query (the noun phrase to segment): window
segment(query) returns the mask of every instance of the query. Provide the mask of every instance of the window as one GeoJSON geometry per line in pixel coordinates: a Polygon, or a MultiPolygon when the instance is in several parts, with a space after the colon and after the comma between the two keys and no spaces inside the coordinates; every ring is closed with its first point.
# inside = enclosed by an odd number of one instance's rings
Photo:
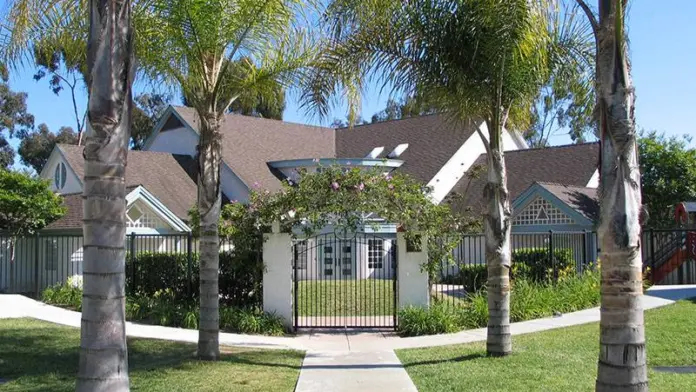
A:
{"type": "Polygon", "coordinates": [[[59,190],[63,189],[66,183],[67,171],[65,164],[61,162],[56,166],[54,174],[54,181],[56,189],[59,190]]]}
{"type": "Polygon", "coordinates": [[[294,256],[296,269],[303,269],[301,270],[307,269],[307,241],[299,241],[295,243],[294,252],[294,256]]]}
{"type": "Polygon", "coordinates": [[[137,205],[134,205],[128,209],[127,214],[127,227],[136,228],[161,228],[165,227],[164,222],[156,215],[150,211],[144,208],[137,205]]]}
{"type": "Polygon", "coordinates": [[[384,249],[384,245],[383,240],[379,239],[368,239],[368,268],[373,269],[381,269],[383,266],[384,249]]]}
{"type": "Polygon", "coordinates": [[[45,246],[44,250],[45,254],[45,259],[44,266],[46,271],[56,271],[58,263],[58,245],[56,240],[49,239],[45,241],[45,246]]]}
{"type": "Polygon", "coordinates": [[[538,196],[534,201],[529,204],[524,210],[517,215],[513,222],[516,225],[538,225],[561,224],[572,224],[573,220],[566,215],[559,209],[546,200],[538,196]]]}

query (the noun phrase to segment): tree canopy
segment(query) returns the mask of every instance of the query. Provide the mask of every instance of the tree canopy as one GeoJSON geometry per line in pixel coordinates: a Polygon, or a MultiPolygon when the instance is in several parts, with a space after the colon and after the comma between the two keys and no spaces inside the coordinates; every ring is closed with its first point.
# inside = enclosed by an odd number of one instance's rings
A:
{"type": "Polygon", "coordinates": [[[50,157],[50,155],[56,144],[76,144],[78,139],[77,133],[71,127],[61,127],[57,133],[51,132],[46,124],[39,124],[38,129],[27,133],[21,140],[18,150],[22,163],[31,167],[39,174],[50,157]]]}
{"type": "Polygon", "coordinates": [[[682,138],[676,136],[668,137],[653,131],[644,134],[638,139],[640,169],[642,178],[642,190],[643,204],[647,206],[648,214],[647,225],[651,227],[675,227],[674,208],[677,203],[687,201],[696,201],[696,149],[688,147],[688,143],[692,140],[688,135],[682,138]]]}
{"type": "Polygon", "coordinates": [[[9,76],[8,69],[2,64],[0,64],[0,170],[5,169],[9,169],[14,163],[15,152],[9,144],[9,138],[14,137],[21,137],[34,127],[34,116],[27,111],[27,94],[22,92],[16,92],[12,90],[9,85],[9,76]]]}
{"type": "Polygon", "coordinates": [[[34,233],[64,215],[65,209],[62,205],[62,198],[49,189],[49,181],[31,177],[24,173],[0,170],[0,230],[8,232],[15,237],[34,233]]]}

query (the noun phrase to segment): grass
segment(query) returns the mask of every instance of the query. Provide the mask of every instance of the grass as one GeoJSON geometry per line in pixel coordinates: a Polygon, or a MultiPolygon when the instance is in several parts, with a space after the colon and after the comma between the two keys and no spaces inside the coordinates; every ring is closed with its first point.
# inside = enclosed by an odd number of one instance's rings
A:
{"type": "MultiPolygon", "coordinates": [[[[244,349],[223,347],[223,354],[219,362],[202,362],[194,359],[195,345],[148,339],[128,339],[129,371],[132,391],[250,391],[294,391],[304,353],[295,351],[244,349]]],[[[78,367],[80,330],[32,319],[0,319],[0,377],[8,382],[0,385],[0,391],[73,391],[78,367]]]]}
{"type": "MultiPolygon", "coordinates": [[[[420,392],[438,391],[594,391],[598,343],[598,323],[584,325],[513,337],[513,355],[505,358],[490,358],[485,356],[485,342],[462,345],[421,349],[399,350],[397,354],[420,392]]],[[[696,319],[696,301],[679,301],[673,305],[646,312],[646,325],[647,347],[649,366],[696,366],[696,336],[693,332],[693,324],[696,319]]],[[[683,392],[696,390],[696,374],[679,374],[656,372],[651,369],[649,374],[651,390],[683,392]]]]}
{"type": "Polygon", "coordinates": [[[370,279],[362,280],[332,280],[302,281],[298,282],[298,312],[300,316],[360,316],[393,315],[394,311],[394,280],[370,279]]]}

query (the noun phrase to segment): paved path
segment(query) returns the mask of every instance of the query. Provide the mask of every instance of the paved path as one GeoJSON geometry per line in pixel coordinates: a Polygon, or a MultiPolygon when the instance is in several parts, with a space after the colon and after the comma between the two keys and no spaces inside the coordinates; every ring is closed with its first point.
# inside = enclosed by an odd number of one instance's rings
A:
{"type": "MultiPolygon", "coordinates": [[[[413,348],[459,344],[486,340],[486,329],[482,328],[451,334],[404,338],[400,338],[392,332],[371,332],[344,330],[339,333],[318,330],[305,332],[294,337],[270,337],[220,333],[220,343],[224,345],[248,347],[290,349],[303,350],[307,352],[298,382],[296,391],[358,391],[363,392],[416,391],[415,387],[394,353],[394,349],[413,348]]],[[[75,327],[80,327],[80,313],[46,305],[19,295],[0,295],[0,318],[29,317],[75,327]]],[[[536,332],[599,321],[599,308],[593,308],[560,316],[515,323],[511,324],[511,333],[515,335],[536,332]]],[[[196,343],[198,337],[197,331],[176,328],[136,324],[128,322],[125,330],[129,336],[196,343]]],[[[653,286],[643,298],[643,309],[650,309],[670,304],[676,300],[696,296],[696,285],[678,286],[653,286]]]]}

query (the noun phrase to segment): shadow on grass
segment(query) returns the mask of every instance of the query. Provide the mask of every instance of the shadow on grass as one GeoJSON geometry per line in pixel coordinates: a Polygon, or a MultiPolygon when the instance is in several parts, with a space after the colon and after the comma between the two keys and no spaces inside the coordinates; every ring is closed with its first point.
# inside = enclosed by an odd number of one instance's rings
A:
{"type": "MultiPolygon", "coordinates": [[[[27,321],[16,327],[0,327],[0,376],[7,381],[19,378],[56,378],[62,380],[73,380],[77,374],[79,359],[79,331],[71,328],[55,326],[29,326],[36,321],[27,321]]],[[[192,344],[150,339],[132,339],[128,338],[129,373],[179,368],[183,370],[199,362],[195,355],[196,345],[192,344]]],[[[227,348],[221,356],[219,363],[224,363],[271,367],[282,367],[298,370],[300,366],[284,363],[283,359],[294,358],[299,364],[305,353],[284,350],[281,356],[276,350],[243,349],[227,348]]]]}
{"type": "MultiPolygon", "coordinates": [[[[463,362],[481,359],[488,358],[497,358],[489,356],[482,352],[478,353],[474,353],[454,358],[446,359],[433,360],[413,362],[404,364],[405,369],[406,368],[418,366],[437,365],[445,363],[459,362],[463,362]]],[[[503,357],[497,357],[500,358],[505,358],[503,357]]]]}

